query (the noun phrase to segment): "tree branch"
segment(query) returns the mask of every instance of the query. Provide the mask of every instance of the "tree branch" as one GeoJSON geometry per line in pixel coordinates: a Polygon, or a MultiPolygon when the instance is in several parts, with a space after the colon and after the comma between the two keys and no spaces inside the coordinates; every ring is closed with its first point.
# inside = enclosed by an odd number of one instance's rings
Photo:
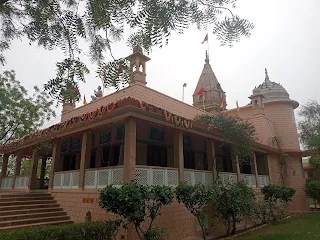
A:
{"type": "Polygon", "coordinates": [[[229,12],[232,16],[233,18],[234,16],[234,15],[230,9],[226,7],[212,5],[208,3],[203,2],[205,1],[199,0],[200,3],[206,6],[213,7],[213,8],[225,10],[229,12]]]}

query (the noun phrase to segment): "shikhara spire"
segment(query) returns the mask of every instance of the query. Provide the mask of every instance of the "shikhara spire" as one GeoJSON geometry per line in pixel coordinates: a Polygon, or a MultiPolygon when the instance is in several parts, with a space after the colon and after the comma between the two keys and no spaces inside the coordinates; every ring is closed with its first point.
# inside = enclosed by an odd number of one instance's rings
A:
{"type": "Polygon", "coordinates": [[[271,81],[270,80],[268,74],[267,68],[265,68],[265,82],[271,81]]]}
{"type": "Polygon", "coordinates": [[[213,112],[227,109],[226,108],[226,96],[211,67],[209,60],[208,52],[206,51],[205,59],[205,63],[201,74],[194,92],[193,97],[193,105],[198,108],[203,109],[209,112],[213,112]],[[202,87],[204,90],[204,94],[200,96],[197,94],[202,87]]]}

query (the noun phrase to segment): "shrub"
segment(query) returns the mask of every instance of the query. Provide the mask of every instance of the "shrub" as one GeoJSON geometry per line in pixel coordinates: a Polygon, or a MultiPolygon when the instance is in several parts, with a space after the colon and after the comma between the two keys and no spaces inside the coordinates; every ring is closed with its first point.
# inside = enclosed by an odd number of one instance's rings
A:
{"type": "Polygon", "coordinates": [[[219,218],[222,220],[226,227],[226,231],[227,235],[235,234],[236,230],[236,224],[240,222],[242,217],[250,216],[252,212],[252,208],[255,198],[254,193],[252,189],[246,186],[246,184],[240,181],[240,182],[225,185],[219,184],[217,188],[217,196],[214,202],[214,209],[217,213],[219,218]]]}
{"type": "Polygon", "coordinates": [[[202,232],[202,236],[204,240],[208,238],[205,237],[208,235],[206,227],[206,212],[204,208],[205,206],[213,201],[215,197],[215,192],[213,186],[201,184],[197,184],[194,186],[189,185],[185,183],[180,183],[176,189],[176,197],[178,202],[186,207],[197,219],[201,228],[202,232]]]}
{"type": "Polygon", "coordinates": [[[309,198],[312,198],[315,203],[320,202],[320,181],[312,180],[311,181],[307,181],[306,186],[306,193],[309,198]]]}
{"type": "Polygon", "coordinates": [[[152,225],[154,220],[160,215],[160,211],[163,206],[168,205],[173,201],[174,195],[172,188],[167,186],[146,186],[140,185],[132,181],[132,182],[125,184],[118,188],[110,185],[101,190],[99,200],[99,205],[108,211],[118,215],[122,218],[125,226],[129,223],[133,224],[139,239],[147,240],[150,235],[149,239],[162,239],[163,231],[156,230],[152,231],[152,225]],[[146,230],[141,229],[141,223],[149,220],[150,221],[146,230]]]}
{"type": "Polygon", "coordinates": [[[284,202],[287,203],[291,200],[296,191],[295,189],[286,186],[280,185],[266,185],[268,186],[264,186],[261,191],[264,195],[265,200],[272,200],[276,201],[279,200],[284,202]]]}
{"type": "Polygon", "coordinates": [[[281,201],[277,203],[275,200],[271,199],[269,200],[259,200],[254,203],[253,208],[253,218],[256,222],[269,223],[277,223],[283,219],[287,216],[287,208],[286,203],[281,201]]]}
{"type": "Polygon", "coordinates": [[[117,234],[119,229],[120,223],[119,221],[108,221],[104,222],[92,222],[72,224],[57,226],[52,226],[40,227],[22,230],[15,230],[8,232],[0,233],[0,239],[3,240],[67,240],[93,240],[91,239],[100,240],[112,240],[117,234]]]}

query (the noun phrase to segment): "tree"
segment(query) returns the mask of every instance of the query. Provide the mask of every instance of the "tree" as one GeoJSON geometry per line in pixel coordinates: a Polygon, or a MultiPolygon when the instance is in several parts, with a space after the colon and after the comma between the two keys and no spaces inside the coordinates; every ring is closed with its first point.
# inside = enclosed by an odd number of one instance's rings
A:
{"type": "Polygon", "coordinates": [[[179,183],[176,189],[176,197],[178,202],[186,207],[197,219],[201,228],[202,232],[202,236],[204,240],[206,240],[208,235],[206,223],[206,214],[205,207],[206,207],[215,200],[215,194],[214,187],[209,185],[199,184],[192,186],[185,183],[179,183]]]}
{"type": "Polygon", "coordinates": [[[307,181],[306,186],[306,193],[309,198],[313,199],[313,200],[315,204],[315,208],[317,208],[317,203],[319,203],[320,201],[320,181],[312,180],[311,181],[307,181]]]}
{"type": "Polygon", "coordinates": [[[3,64],[5,60],[3,52],[10,48],[10,42],[14,39],[25,37],[32,43],[36,43],[48,50],[60,49],[64,52],[66,59],[57,62],[57,75],[46,84],[46,90],[59,102],[69,101],[71,96],[78,98],[76,87],[78,81],[85,81],[85,75],[90,72],[85,63],[79,58],[84,54],[89,54],[93,63],[97,64],[97,74],[104,82],[106,86],[112,86],[118,89],[129,81],[130,75],[128,61],[124,59],[115,59],[112,52],[112,44],[122,39],[126,27],[130,28],[132,32],[127,39],[127,44],[132,47],[139,45],[147,51],[151,51],[153,47],[157,46],[161,47],[168,43],[170,35],[174,32],[182,33],[193,24],[200,29],[212,24],[213,26],[212,32],[222,44],[231,46],[240,40],[241,36],[249,36],[253,26],[248,20],[241,18],[233,12],[238,0],[205,0],[183,1],[153,0],[44,0],[40,1],[20,0],[1,0],[0,6],[0,60],[3,64]],[[89,48],[85,50],[78,46],[82,38],[89,43],[89,48]],[[110,53],[112,59],[105,59],[106,52],[110,53]]]}
{"type": "Polygon", "coordinates": [[[236,230],[236,224],[241,222],[241,217],[245,217],[251,215],[253,204],[254,206],[255,195],[252,189],[246,186],[246,184],[242,182],[236,182],[238,183],[229,184],[225,185],[219,184],[217,190],[217,195],[216,200],[214,203],[214,209],[218,214],[218,216],[226,226],[226,230],[228,237],[230,234],[235,234],[236,230]]]}
{"type": "Polygon", "coordinates": [[[298,124],[300,135],[300,140],[304,148],[310,151],[311,156],[309,160],[310,164],[313,165],[316,170],[320,170],[320,104],[316,101],[309,101],[306,105],[302,105],[299,114],[303,118],[298,124]]]}
{"type": "Polygon", "coordinates": [[[46,93],[41,91],[36,87],[34,87],[35,92],[32,97],[28,96],[27,90],[16,79],[14,71],[6,71],[2,74],[0,74],[0,145],[3,145],[12,140],[20,138],[29,133],[38,129],[43,125],[44,121],[49,120],[56,115],[55,113],[51,108],[53,101],[49,101],[50,97],[46,93]]]}
{"type": "Polygon", "coordinates": [[[109,185],[100,191],[99,204],[100,206],[108,211],[118,215],[123,219],[125,226],[129,223],[133,224],[139,239],[147,240],[156,239],[162,240],[162,229],[153,228],[152,225],[154,220],[160,215],[160,211],[162,207],[168,205],[173,201],[174,195],[173,190],[167,186],[146,186],[140,185],[134,182],[126,183],[119,188],[109,185]],[[143,230],[141,224],[148,220],[149,222],[146,230],[143,230]]]}
{"type": "Polygon", "coordinates": [[[255,127],[251,123],[236,116],[229,115],[221,113],[216,115],[202,115],[196,118],[196,120],[205,124],[209,125],[209,129],[213,128],[217,128],[221,132],[223,139],[221,143],[221,147],[226,144],[230,144],[231,148],[232,158],[234,159],[238,158],[240,165],[247,162],[252,153],[252,149],[256,144],[256,136],[255,127]]]}

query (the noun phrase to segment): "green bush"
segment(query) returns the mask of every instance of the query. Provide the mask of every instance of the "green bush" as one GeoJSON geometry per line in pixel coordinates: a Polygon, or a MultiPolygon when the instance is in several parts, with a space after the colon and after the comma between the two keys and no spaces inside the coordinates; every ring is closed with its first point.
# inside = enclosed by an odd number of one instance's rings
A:
{"type": "Polygon", "coordinates": [[[163,239],[163,231],[159,231],[159,229],[153,229],[153,222],[160,214],[163,207],[172,203],[174,197],[174,193],[171,187],[167,186],[161,186],[157,185],[151,186],[144,186],[133,181],[129,183],[126,183],[119,188],[109,185],[100,191],[99,205],[107,211],[118,215],[122,218],[125,228],[127,223],[133,223],[134,226],[139,239],[148,240],[155,240],[163,239]],[[150,220],[146,229],[142,229],[141,224],[149,220],[150,220]]]}
{"type": "Polygon", "coordinates": [[[29,229],[21,230],[16,230],[8,232],[0,233],[0,239],[3,240],[93,240],[112,240],[117,235],[120,225],[120,221],[108,221],[104,222],[103,221],[99,222],[94,222],[71,224],[58,226],[54,226],[38,227],[29,229]]]}
{"type": "Polygon", "coordinates": [[[296,191],[295,189],[286,186],[278,185],[266,185],[268,186],[264,186],[261,191],[264,195],[265,200],[275,200],[275,201],[279,200],[284,202],[287,203],[291,200],[296,191]]]}
{"type": "Polygon", "coordinates": [[[176,197],[178,202],[186,207],[190,212],[192,214],[196,217],[198,221],[202,231],[202,236],[204,240],[206,240],[208,235],[206,223],[207,218],[205,208],[208,204],[213,202],[215,198],[215,191],[214,186],[201,184],[197,184],[193,186],[188,184],[184,182],[179,184],[176,188],[176,197]]]}
{"type": "Polygon", "coordinates": [[[257,223],[278,223],[288,215],[287,212],[287,205],[284,201],[277,202],[272,199],[268,200],[258,200],[254,203],[253,208],[253,217],[252,215],[253,220],[257,223]]]}
{"type": "Polygon", "coordinates": [[[308,197],[313,199],[315,203],[316,202],[320,202],[320,181],[312,180],[311,181],[307,181],[306,186],[306,193],[308,197]]]}
{"type": "Polygon", "coordinates": [[[244,182],[241,181],[236,183],[223,185],[224,184],[218,184],[216,193],[217,195],[215,200],[213,204],[214,211],[217,213],[217,217],[223,222],[226,227],[226,233],[229,237],[230,234],[235,234],[237,226],[237,223],[240,223],[243,217],[252,216],[252,209],[255,199],[255,195],[252,189],[247,186],[244,182]]]}

